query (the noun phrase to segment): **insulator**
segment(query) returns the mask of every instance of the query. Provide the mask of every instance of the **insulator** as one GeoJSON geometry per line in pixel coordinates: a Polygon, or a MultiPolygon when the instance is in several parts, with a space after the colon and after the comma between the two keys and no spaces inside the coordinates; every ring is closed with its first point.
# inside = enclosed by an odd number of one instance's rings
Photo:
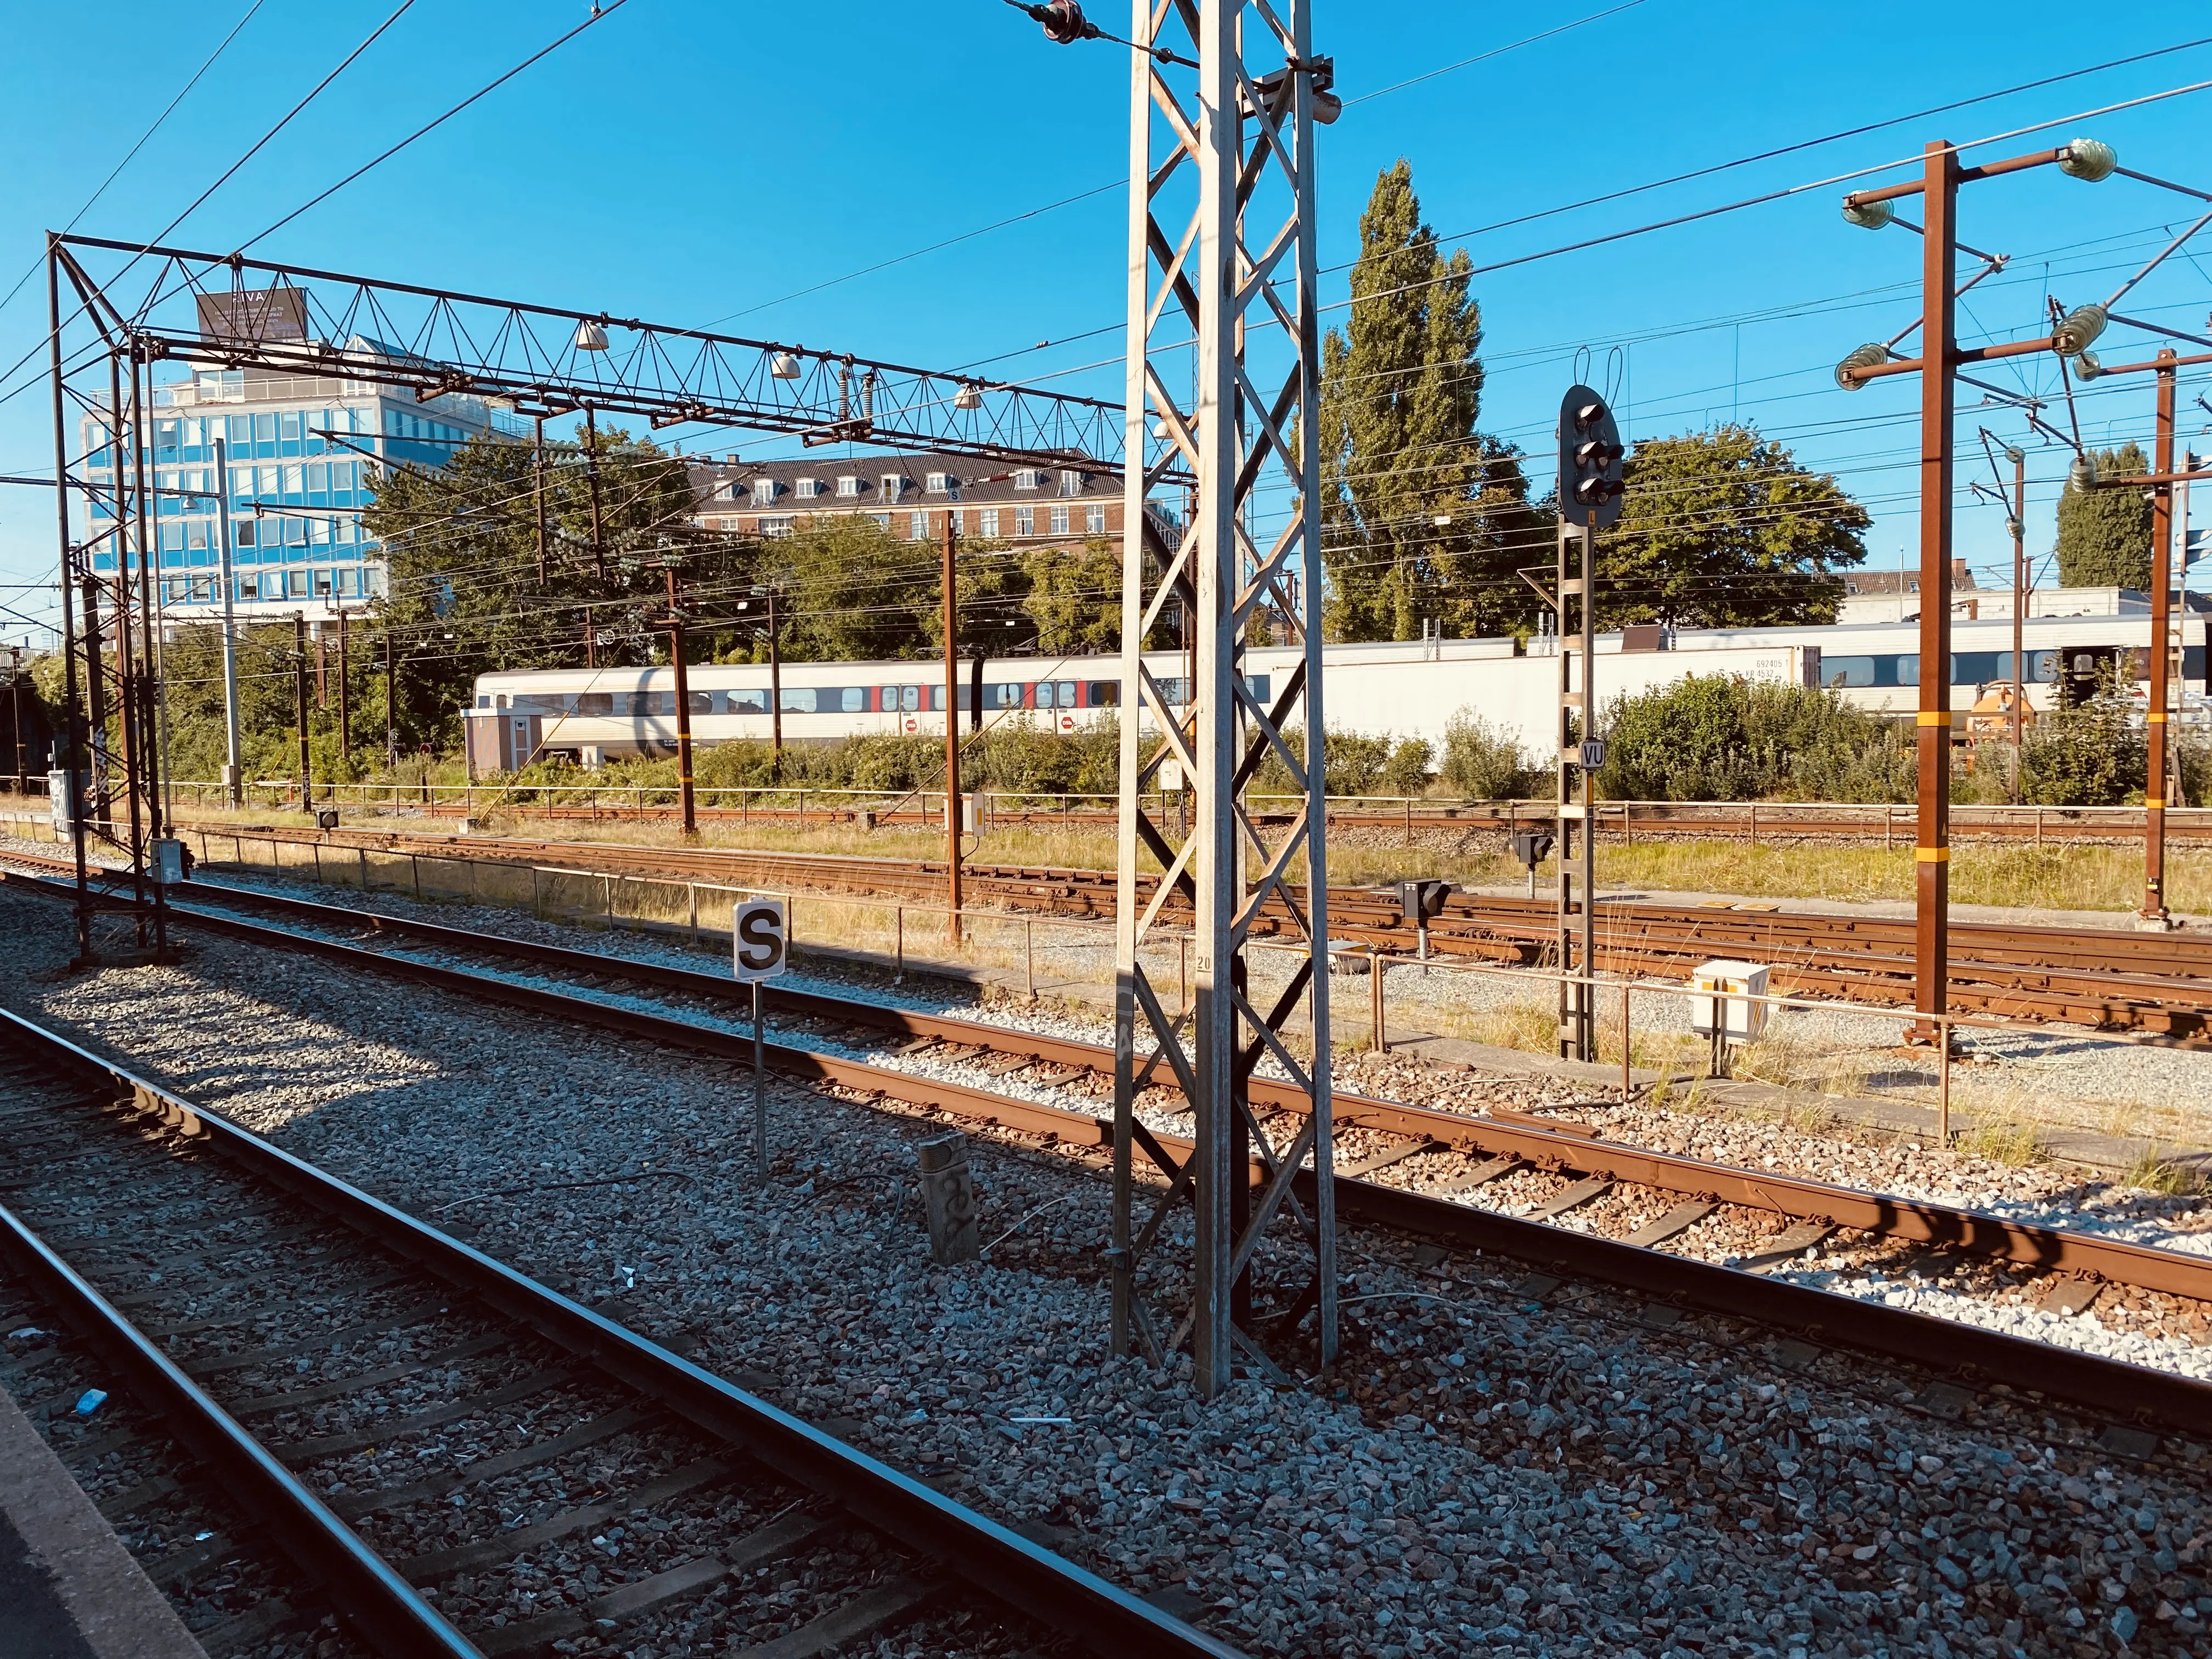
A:
{"type": "Polygon", "coordinates": [[[1854,349],[1836,367],[1835,376],[1836,383],[1847,392],[1863,389],[1865,381],[1854,376],[1850,371],[1872,368],[1887,362],[1890,358],[1889,349],[1885,344],[1869,343],[1854,349]]]}
{"type": "Polygon", "coordinates": [[[2078,138],[2067,144],[2061,151],[2057,161],[2061,171],[2069,176],[2086,182],[2098,182],[2110,176],[2118,167],[2117,153],[2111,146],[2095,139],[2078,138]]]}
{"type": "Polygon", "coordinates": [[[1846,198],[1841,212],[1847,222],[1863,228],[1878,229],[1887,227],[1893,222],[1895,208],[1888,198],[1863,203],[1846,198]]]}
{"type": "Polygon", "coordinates": [[[1097,32],[1085,18],[1079,0],[1048,0],[1041,8],[1033,9],[1031,15],[1040,21],[1048,39],[1058,44],[1067,44],[1092,35],[1097,32]]]}
{"type": "Polygon", "coordinates": [[[2071,356],[2082,352],[2101,335],[2107,325],[2109,314],[2103,305],[2089,303],[2076,307],[2067,314],[2056,332],[2054,348],[2060,355],[2071,356]]]}

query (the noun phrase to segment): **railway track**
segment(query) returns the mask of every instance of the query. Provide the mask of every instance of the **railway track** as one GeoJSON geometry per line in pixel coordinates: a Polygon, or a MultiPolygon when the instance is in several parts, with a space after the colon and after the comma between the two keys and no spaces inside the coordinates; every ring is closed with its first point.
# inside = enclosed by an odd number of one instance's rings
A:
{"type": "MultiPolygon", "coordinates": [[[[1636,839],[1740,841],[1747,844],[1840,840],[1904,848],[1912,844],[1912,807],[1829,803],[1601,803],[1599,834],[1632,844],[1636,839]]],[[[2144,829],[2141,808],[1954,807],[1953,841],[2055,846],[2140,844],[2144,829]]],[[[1330,805],[1327,820],[1331,826],[1428,836],[1555,826],[1554,809],[1546,802],[1426,804],[1397,802],[1330,805]]],[[[681,808],[672,800],[614,799],[599,803],[514,802],[489,785],[473,787],[468,799],[405,804],[360,799],[362,811],[412,811],[455,820],[490,811],[528,823],[678,823],[681,808]]],[[[942,809],[836,804],[716,805],[708,800],[694,808],[699,822],[800,827],[844,824],[942,829],[942,809]]],[[[994,801],[988,809],[991,825],[1113,832],[1116,815],[1111,807],[1007,806],[994,801]]],[[[2170,843],[2212,843],[2212,808],[2168,808],[2165,831],[2170,843]]],[[[1257,805],[1251,813],[1257,823],[1288,823],[1291,815],[1257,805]]]]}
{"type": "MultiPolygon", "coordinates": [[[[1960,1012],[2141,1033],[2180,1046],[2212,1048],[2212,935],[1954,923],[1950,931],[1950,1006],[1960,1012]]],[[[1611,973],[1680,977],[1712,957],[1747,957],[1771,964],[1776,992],[1909,1008],[1913,1000],[1914,942],[1911,920],[1601,899],[1598,905],[1600,969],[1611,973]]],[[[424,837],[369,831],[192,829],[204,861],[250,863],[248,846],[307,846],[345,853],[439,855],[557,866],[664,879],[936,902],[943,896],[945,865],[927,860],[495,838],[424,837]]],[[[1545,963],[1553,946],[1557,917],[1549,901],[1455,892],[1428,930],[1428,951],[1437,957],[1530,966],[1545,963]]],[[[970,865],[963,874],[972,902],[1026,913],[1104,921],[1114,914],[1115,878],[1109,872],[1060,867],[970,865]]],[[[1412,954],[1417,942],[1393,892],[1339,887],[1329,894],[1331,936],[1394,953],[1412,954]]],[[[1264,934],[1288,919],[1279,902],[1255,930],[1264,934]]]]}
{"type": "Polygon", "coordinates": [[[586,1636],[628,1642],[709,1612],[729,1652],[791,1659],[892,1634],[935,1651],[1234,1656],[1234,1650],[763,1401],[623,1326],[620,1304],[581,1306],[185,1100],[23,1019],[0,1012],[0,1112],[15,1153],[0,1194],[0,1247],[12,1268],[9,1380],[56,1371],[82,1350],[137,1410],[64,1454],[143,1471],[136,1489],[106,1496],[155,1581],[189,1606],[212,1581],[246,1607],[203,1635],[217,1659],[332,1614],[362,1650],[400,1657],[535,1653],[586,1636]],[[27,1348],[30,1297],[72,1340],[27,1348]]]}
{"type": "MultiPolygon", "coordinates": [[[[1893,1273],[1930,1272],[1973,1291],[2043,1312],[2076,1312],[2111,1286],[2155,1299],[2186,1327],[2212,1309],[2212,1257],[2021,1222],[1974,1211],[1699,1160],[1606,1140],[1585,1127],[1494,1108],[1481,1116],[1342,1093],[1334,1101],[1339,1206],[1345,1217],[1516,1259],[1548,1273],[1605,1280],[1678,1308],[1713,1311],[1977,1382],[2028,1389],[2115,1421],[2150,1421],[2199,1436],[2212,1431],[2212,1386],[2186,1376],[1814,1288],[1771,1275],[1817,1247],[1840,1261],[1893,1273]],[[1703,1241],[1750,1234],[1758,1241],[1724,1261],[1703,1258],[1703,1241]],[[1521,1214],[1488,1206],[1506,1194],[1521,1214]]],[[[734,987],[717,975],[240,890],[201,888],[180,915],[184,925],[301,951],[588,1027],[742,1062],[750,1057],[734,987]],[[284,921],[276,928],[240,911],[284,921]]],[[[778,987],[769,993],[778,1030],[769,1063],[793,1079],[1065,1144],[1099,1149],[1111,1140],[1099,1097],[1110,1094],[1111,1051],[1071,1039],[778,987]],[[932,1060],[933,1077],[902,1069],[886,1048],[932,1060]],[[945,1079],[946,1061],[965,1069],[974,1084],[945,1079]]],[[[1153,1089],[1147,1133],[1163,1158],[1186,1157],[1172,1091],[1153,1089]]],[[[1256,1078],[1253,1096],[1279,1145],[1303,1102],[1283,1085],[1256,1078]]],[[[1298,1309],[1276,1311],[1293,1327],[1298,1309]]]]}

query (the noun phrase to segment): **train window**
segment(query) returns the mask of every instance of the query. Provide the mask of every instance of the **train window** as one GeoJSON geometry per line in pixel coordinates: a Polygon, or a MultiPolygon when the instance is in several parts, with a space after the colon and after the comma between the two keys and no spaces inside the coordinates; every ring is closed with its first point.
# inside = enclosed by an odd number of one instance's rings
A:
{"type": "Polygon", "coordinates": [[[488,709],[491,708],[491,700],[489,695],[480,694],[477,699],[477,707],[480,709],[488,709]]]}
{"type": "Polygon", "coordinates": [[[1917,686],[1919,683],[1919,656],[1916,653],[1902,653],[1893,659],[1894,673],[1893,681],[1885,682],[1901,686],[1917,686]]]}
{"type": "Polygon", "coordinates": [[[867,699],[866,688],[862,687],[842,688],[838,694],[842,711],[847,713],[860,712],[865,709],[867,699]]]}
{"type": "Polygon", "coordinates": [[[712,693],[704,691],[688,692],[687,702],[689,712],[695,715],[712,714],[714,700],[712,693]]]}
{"type": "Polygon", "coordinates": [[[927,689],[927,707],[933,711],[941,712],[945,707],[945,688],[940,685],[933,685],[927,689]]]}
{"type": "Polygon", "coordinates": [[[1831,689],[1870,687],[1875,684],[1875,659],[1871,656],[1832,656],[1822,653],[1820,672],[1825,685],[1831,689]]]}
{"type": "Polygon", "coordinates": [[[1255,675],[1247,678],[1247,687],[1255,700],[1263,704],[1267,703],[1271,697],[1272,678],[1267,675],[1255,675]]]}
{"type": "Polygon", "coordinates": [[[498,709],[507,709],[509,705],[509,700],[507,695],[502,694],[496,696],[495,707],[498,709]]]}
{"type": "Polygon", "coordinates": [[[986,686],[986,706],[1002,709],[1021,708],[1024,704],[1024,686],[1018,682],[986,686]]]}
{"type": "Polygon", "coordinates": [[[740,689],[726,693],[729,713],[743,714],[765,714],[769,710],[767,691],[757,689],[740,689]]]}
{"type": "Polygon", "coordinates": [[[1118,705],[1120,687],[1117,682],[1090,682],[1089,690],[1089,706],[1096,708],[1114,707],[1118,705]]]}
{"type": "Polygon", "coordinates": [[[921,708],[921,687],[908,685],[898,688],[898,708],[904,712],[915,712],[921,708]]]}
{"type": "Polygon", "coordinates": [[[1954,684],[1982,684],[1998,679],[2001,676],[1999,659],[2003,653],[1993,652],[1972,652],[1953,653],[1951,679],[1954,684]]]}
{"type": "Polygon", "coordinates": [[[781,711],[787,713],[816,713],[817,707],[817,690],[814,688],[784,688],[781,693],[781,711]]]}
{"type": "Polygon", "coordinates": [[[1078,707],[1078,684],[1073,682],[1064,682],[1058,684],[1058,707],[1063,709],[1070,709],[1078,707]]]}
{"type": "Polygon", "coordinates": [[[1055,704],[1055,689],[1053,682],[1038,683],[1036,688],[1035,707],[1041,708],[1052,708],[1055,704]]]}
{"type": "Polygon", "coordinates": [[[2185,646],[2182,654],[2182,675],[2185,679],[2202,682],[2205,678],[2206,647],[2202,646],[2185,646]]]}
{"type": "Polygon", "coordinates": [[[1168,678],[1157,680],[1162,696],[1168,706],[1173,708],[1184,706],[1187,699],[1186,681],[1181,678],[1168,678]]]}
{"type": "Polygon", "coordinates": [[[2057,682],[2059,653],[2052,650],[2040,650],[2027,653],[2030,681],[2034,684],[2052,684],[2057,682]]]}
{"type": "Polygon", "coordinates": [[[589,692],[578,695],[575,711],[579,715],[592,716],[610,716],[613,711],[613,694],[603,692],[589,692]]]}

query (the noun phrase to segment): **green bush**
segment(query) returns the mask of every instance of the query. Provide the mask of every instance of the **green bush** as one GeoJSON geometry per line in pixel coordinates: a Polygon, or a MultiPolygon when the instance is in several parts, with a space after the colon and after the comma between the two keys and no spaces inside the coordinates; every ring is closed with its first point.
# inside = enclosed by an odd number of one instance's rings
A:
{"type": "Polygon", "coordinates": [[[1443,784],[1455,795],[1465,801],[1523,798],[1534,793],[1537,781],[1533,769],[1526,765],[1517,744],[1468,708],[1455,713],[1448,725],[1438,771],[1443,784]]]}
{"type": "Polygon", "coordinates": [[[1392,751],[1382,769],[1382,782],[1389,793],[1413,798],[1425,793],[1430,784],[1434,762],[1434,746],[1425,738],[1409,738],[1401,741],[1392,751]]]}
{"type": "MultiPolygon", "coordinates": [[[[1324,737],[1323,769],[1325,793],[1334,797],[1373,794],[1383,781],[1395,747],[1389,737],[1330,731],[1324,737]]],[[[1295,793],[1290,769],[1272,749],[1255,774],[1249,788],[1255,794],[1278,795],[1295,793]]],[[[1285,733],[1286,744],[1303,765],[1306,760],[1304,732],[1293,731],[1285,733]]]]}
{"type": "Polygon", "coordinates": [[[1613,799],[1748,800],[1777,796],[1842,800],[1896,801],[1912,799],[1914,777],[1913,749],[1891,723],[1845,704],[1832,691],[1694,674],[1674,684],[1612,702],[1606,710],[1607,761],[1598,780],[1601,793],[1613,799]]]}
{"type": "Polygon", "coordinates": [[[2126,697],[2108,680],[2094,696],[2073,707],[2045,711],[2024,736],[2021,762],[2022,799],[2033,804],[2050,805],[2109,805],[2140,799],[2147,780],[2146,743],[2126,697]]]}

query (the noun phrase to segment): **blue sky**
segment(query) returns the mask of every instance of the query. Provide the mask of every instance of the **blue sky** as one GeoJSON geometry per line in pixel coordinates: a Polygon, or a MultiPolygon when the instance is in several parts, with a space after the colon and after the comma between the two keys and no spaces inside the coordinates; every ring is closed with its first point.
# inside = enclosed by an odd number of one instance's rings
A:
{"type": "MultiPolygon", "coordinates": [[[[994,372],[1117,398],[1120,319],[1126,206],[1114,188],[848,282],[850,273],[1115,183],[1126,164],[1127,54],[1102,43],[1060,49],[998,0],[792,6],[635,1],[257,249],[301,264],[697,325],[939,367],[1003,357],[994,372]]],[[[1324,136],[1321,174],[1322,264],[1340,267],[1357,252],[1357,216],[1378,170],[1407,155],[1431,224],[1480,265],[1913,155],[1933,137],[1965,142],[2212,79],[2212,46],[2197,47],[1575,212],[1476,234],[1498,221],[2212,33],[2201,9],[2156,4],[2097,15],[2032,0],[1996,11],[1885,3],[1812,8],[1644,0],[1534,43],[1401,88],[1398,83],[1607,9],[1607,0],[1517,7],[1318,0],[1316,33],[1352,106],[1324,136]]],[[[1913,388],[1909,379],[1846,396],[1829,379],[1837,358],[1912,320],[1918,239],[1850,228],[1837,215],[1841,186],[1479,276],[1491,376],[1483,425],[1540,452],[1579,348],[1626,347],[1623,428],[1642,438],[1739,416],[1836,472],[1875,514],[1871,562],[1887,568],[1915,538],[1913,388]]],[[[34,265],[44,229],[66,223],[252,1],[189,7],[110,0],[97,32],[70,8],[15,8],[0,70],[0,292],[34,265]]],[[[169,240],[188,247],[232,247],[588,15],[587,5],[422,0],[169,240]]],[[[78,225],[94,234],[143,237],[161,228],[398,3],[339,8],[270,0],[78,225]]],[[[2048,290],[2069,305],[2102,297],[2193,216],[2185,198],[2118,178],[2090,186],[2045,169],[1971,186],[1963,198],[1962,236],[2014,262],[1970,296],[1960,325],[1969,341],[2029,332],[2048,290]]],[[[2116,145],[2125,166],[2212,189],[2206,91],[2069,123],[1973,153],[1985,160],[2091,134],[2116,145]]],[[[2212,323],[2212,229],[2130,296],[2125,310],[2197,334],[2212,323]]],[[[46,491],[0,488],[0,581],[52,580],[54,529],[46,491]]],[[[0,402],[0,473],[51,471],[50,414],[43,384],[0,402]]],[[[2084,437],[2099,443],[2148,435],[2151,388],[2141,376],[2081,402],[2084,437]]],[[[40,344],[43,275],[0,311],[0,367],[40,344]]],[[[2031,445],[2030,551],[2046,551],[2063,455],[2031,445]]],[[[1985,570],[2010,561],[1999,514],[1962,509],[1959,548],[1985,570]]],[[[2184,383],[2185,440],[2211,426],[2202,369],[2184,383]]],[[[2054,380],[2040,362],[1990,377],[2047,392],[2054,380]]],[[[36,589],[0,589],[12,611],[46,612],[36,589]]],[[[1992,410],[1977,419],[2016,439],[2019,416],[1992,410]]],[[[1093,12],[1109,28],[1127,21],[1109,0],[1093,12]]],[[[743,436],[714,447],[781,453],[743,436]]]]}

